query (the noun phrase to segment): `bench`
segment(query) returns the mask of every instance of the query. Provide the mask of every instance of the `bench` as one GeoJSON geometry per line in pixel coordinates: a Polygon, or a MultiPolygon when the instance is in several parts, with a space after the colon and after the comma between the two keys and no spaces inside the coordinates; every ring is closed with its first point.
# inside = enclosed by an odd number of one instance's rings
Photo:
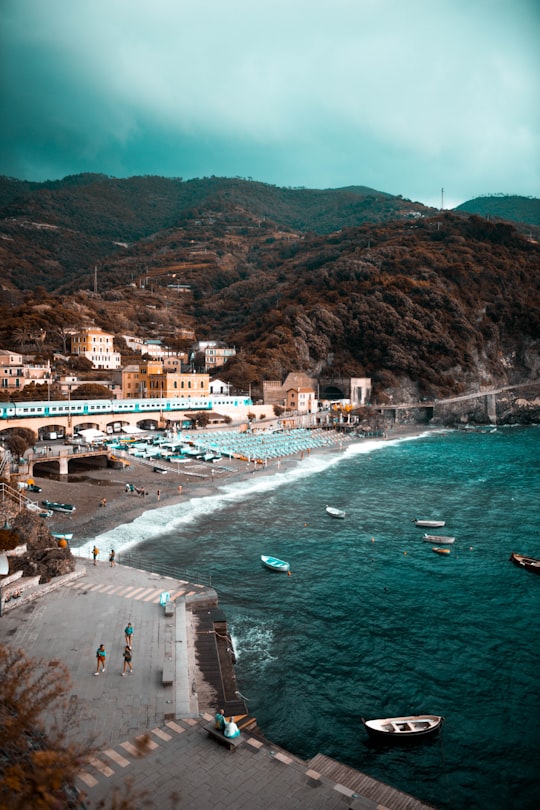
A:
{"type": "Polygon", "coordinates": [[[229,738],[225,736],[222,730],[216,728],[214,722],[207,724],[204,728],[210,737],[214,739],[221,744],[228,747],[229,751],[234,751],[243,741],[242,735],[234,738],[229,738]]]}
{"type": "Polygon", "coordinates": [[[165,686],[170,685],[174,682],[175,674],[175,666],[173,661],[168,661],[164,663],[162,675],[162,684],[165,686]]]}

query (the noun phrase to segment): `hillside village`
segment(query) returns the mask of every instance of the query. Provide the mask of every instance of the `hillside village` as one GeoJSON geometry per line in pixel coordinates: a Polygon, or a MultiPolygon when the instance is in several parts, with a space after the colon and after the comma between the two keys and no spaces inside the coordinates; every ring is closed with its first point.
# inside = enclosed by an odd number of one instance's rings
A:
{"type": "MultiPolygon", "coordinates": [[[[205,341],[193,344],[191,351],[176,353],[160,340],[146,340],[133,336],[123,336],[126,345],[142,356],[140,362],[123,364],[121,353],[115,350],[115,335],[96,327],[86,327],[79,331],[72,331],[70,338],[72,356],[85,358],[93,372],[99,372],[99,380],[93,376],[91,382],[85,382],[85,378],[74,375],[56,374],[50,360],[38,364],[34,357],[0,349],[1,400],[13,401],[91,398],[107,396],[111,399],[201,399],[216,398],[225,410],[239,399],[238,394],[248,395],[249,403],[253,405],[250,392],[234,391],[232,385],[216,377],[229,358],[236,355],[235,347],[228,347],[213,341],[205,341]]],[[[298,414],[314,413],[322,406],[319,382],[302,373],[290,373],[285,380],[262,381],[262,396],[255,404],[273,406],[275,414],[286,411],[298,414]]],[[[369,403],[371,394],[371,381],[367,379],[340,380],[342,387],[326,386],[323,399],[354,407],[363,406],[369,403]]],[[[55,355],[56,359],[68,359],[55,355]]]]}
{"type": "Polygon", "coordinates": [[[474,201],[460,212],[435,212],[417,203],[362,187],[332,190],[283,189],[238,179],[210,178],[185,182],[152,177],[118,180],[97,175],[83,175],[50,184],[29,184],[0,178],[0,264],[2,271],[0,306],[1,400],[102,396],[125,399],[184,396],[191,391],[248,396],[254,402],[299,409],[307,387],[313,400],[364,404],[417,403],[536,381],[540,364],[540,300],[535,280],[540,259],[534,219],[538,201],[510,197],[496,200],[497,218],[483,219],[474,213],[476,203],[487,213],[490,200],[474,201]],[[523,221],[505,222],[504,213],[524,217],[523,221]],[[303,374],[302,385],[288,383],[295,374],[303,374]]]}

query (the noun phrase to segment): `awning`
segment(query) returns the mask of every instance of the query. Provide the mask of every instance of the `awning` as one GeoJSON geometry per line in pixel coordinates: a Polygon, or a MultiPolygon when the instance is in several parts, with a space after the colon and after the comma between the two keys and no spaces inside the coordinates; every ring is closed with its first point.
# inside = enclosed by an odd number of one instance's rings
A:
{"type": "Polygon", "coordinates": [[[85,429],[78,431],[78,435],[82,436],[86,442],[90,443],[105,438],[106,434],[101,431],[97,429],[85,429]]]}

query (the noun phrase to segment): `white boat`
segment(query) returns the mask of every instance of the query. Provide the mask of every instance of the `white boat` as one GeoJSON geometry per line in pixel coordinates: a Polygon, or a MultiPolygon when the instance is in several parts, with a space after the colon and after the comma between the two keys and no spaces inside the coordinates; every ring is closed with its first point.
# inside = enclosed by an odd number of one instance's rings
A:
{"type": "Polygon", "coordinates": [[[424,534],[423,539],[425,542],[429,542],[433,543],[434,542],[442,544],[453,544],[455,541],[455,537],[451,536],[443,536],[427,534],[424,534]]]}
{"type": "Polygon", "coordinates": [[[26,508],[30,511],[39,514],[40,517],[45,518],[49,518],[53,516],[53,511],[50,509],[45,509],[38,504],[31,501],[27,501],[26,508]]]}
{"type": "Polygon", "coordinates": [[[333,507],[327,505],[326,507],[326,511],[331,517],[339,519],[344,519],[346,515],[346,512],[333,507]]]}
{"type": "Polygon", "coordinates": [[[424,528],[441,528],[445,526],[445,521],[439,520],[424,520],[414,519],[413,523],[414,522],[417,527],[424,528]]]}
{"type": "Polygon", "coordinates": [[[261,560],[264,565],[271,570],[281,572],[290,572],[290,564],[287,562],[271,556],[261,555],[261,560]]]}
{"type": "Polygon", "coordinates": [[[427,715],[417,715],[368,720],[362,718],[362,722],[368,733],[375,738],[392,740],[405,739],[427,736],[436,733],[440,728],[444,718],[440,716],[425,714],[427,715]]]}
{"type": "Polygon", "coordinates": [[[64,540],[69,541],[73,539],[73,533],[54,532],[50,532],[51,536],[59,540],[66,539],[64,540]]]}

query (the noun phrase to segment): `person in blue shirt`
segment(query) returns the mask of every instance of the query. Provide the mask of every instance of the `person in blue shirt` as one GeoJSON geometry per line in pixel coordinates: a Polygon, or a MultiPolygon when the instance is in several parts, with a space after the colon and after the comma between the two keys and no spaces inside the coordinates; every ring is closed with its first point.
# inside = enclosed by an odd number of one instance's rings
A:
{"type": "Polygon", "coordinates": [[[225,727],[226,720],[224,714],[224,709],[220,709],[215,715],[215,725],[216,729],[223,731],[225,727]]]}
{"type": "Polygon", "coordinates": [[[130,621],[125,628],[125,642],[127,646],[132,647],[132,639],[134,631],[134,629],[130,621]]]}
{"type": "Polygon", "coordinates": [[[96,651],[97,665],[95,675],[99,675],[101,669],[105,673],[106,651],[104,645],[105,644],[101,644],[96,651]]]}

